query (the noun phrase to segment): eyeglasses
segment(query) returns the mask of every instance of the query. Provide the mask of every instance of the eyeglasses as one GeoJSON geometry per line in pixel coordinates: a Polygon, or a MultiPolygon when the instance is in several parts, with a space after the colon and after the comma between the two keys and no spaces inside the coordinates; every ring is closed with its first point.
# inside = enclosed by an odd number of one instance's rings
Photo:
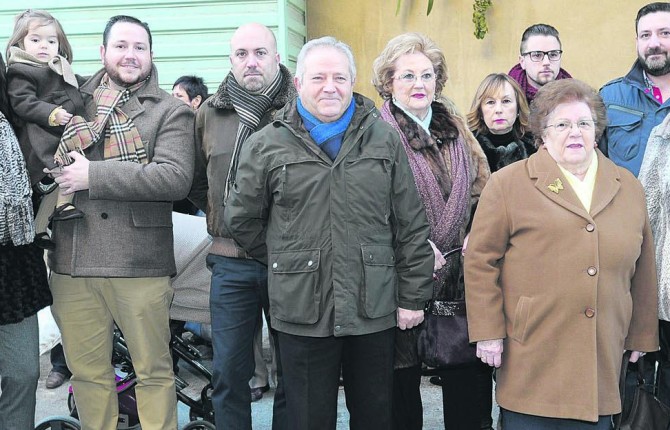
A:
{"type": "Polygon", "coordinates": [[[530,51],[522,54],[522,56],[528,55],[533,62],[540,62],[544,60],[545,55],[548,56],[549,60],[553,62],[560,60],[562,54],[562,50],[553,50],[551,51],[530,51]]]}
{"type": "Polygon", "coordinates": [[[418,77],[412,73],[405,73],[393,79],[401,80],[403,83],[412,84],[416,82],[417,78],[420,78],[423,83],[427,83],[432,82],[435,78],[435,73],[426,73],[422,74],[418,77]]]}
{"type": "Polygon", "coordinates": [[[593,130],[595,125],[593,120],[580,120],[575,123],[566,120],[564,121],[559,121],[554,124],[548,124],[545,129],[553,126],[558,133],[563,133],[569,130],[571,130],[573,125],[577,126],[579,130],[584,131],[589,131],[593,130]]]}

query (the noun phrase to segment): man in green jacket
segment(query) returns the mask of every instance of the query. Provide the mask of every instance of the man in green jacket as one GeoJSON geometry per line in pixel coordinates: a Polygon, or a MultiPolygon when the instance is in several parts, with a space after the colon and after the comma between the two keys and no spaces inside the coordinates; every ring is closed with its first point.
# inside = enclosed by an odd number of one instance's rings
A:
{"type": "Polygon", "coordinates": [[[223,218],[235,240],[252,256],[268,264],[268,285],[272,326],[278,331],[287,403],[288,428],[295,429],[335,429],[338,383],[342,369],[352,429],[390,429],[395,328],[408,329],[422,323],[424,304],[431,296],[434,255],[427,241],[429,228],[398,133],[382,121],[372,101],[352,92],[356,74],[350,47],[329,36],[308,42],[300,51],[294,83],[300,97],[286,105],[268,126],[251,136],[241,150],[239,166],[223,218]]]}

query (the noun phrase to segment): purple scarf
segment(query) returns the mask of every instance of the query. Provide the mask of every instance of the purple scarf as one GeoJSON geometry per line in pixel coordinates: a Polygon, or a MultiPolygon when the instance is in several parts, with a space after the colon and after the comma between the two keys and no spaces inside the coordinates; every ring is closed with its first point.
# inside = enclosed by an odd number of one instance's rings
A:
{"type": "MultiPolygon", "coordinates": [[[[508,73],[508,75],[517,81],[526,94],[527,101],[529,105],[534,98],[538,90],[534,87],[528,83],[527,76],[525,71],[520,64],[516,64],[508,73]]],[[[557,80],[569,78],[573,78],[570,74],[562,68],[560,68],[557,76],[555,79],[557,80]]]]}
{"type": "MultiPolygon", "coordinates": [[[[390,110],[390,100],[383,104],[381,111],[381,117],[397,131],[401,139],[413,174],[416,186],[424,206],[431,230],[430,238],[441,251],[445,252],[456,246],[462,225],[465,219],[470,197],[470,167],[467,157],[464,140],[461,135],[454,143],[446,143],[450,160],[452,184],[451,192],[446,202],[434,173],[430,168],[428,157],[435,157],[435,153],[441,151],[417,150],[411,147],[406,136],[390,110]]],[[[438,279],[434,287],[438,288],[444,283],[449,265],[445,265],[437,274],[438,279]]]]}

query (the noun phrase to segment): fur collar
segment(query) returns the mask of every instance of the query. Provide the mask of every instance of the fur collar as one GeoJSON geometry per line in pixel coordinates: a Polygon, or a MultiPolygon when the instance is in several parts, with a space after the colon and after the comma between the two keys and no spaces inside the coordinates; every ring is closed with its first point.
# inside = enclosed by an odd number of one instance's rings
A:
{"type": "Polygon", "coordinates": [[[423,128],[392,103],[390,105],[391,110],[400,128],[403,132],[409,144],[413,149],[418,150],[430,147],[434,147],[438,148],[450,141],[457,139],[459,133],[455,125],[454,120],[442,103],[433,101],[432,106],[432,116],[430,126],[431,135],[429,136],[423,128]]]}
{"type": "MultiPolygon", "coordinates": [[[[273,101],[272,105],[274,109],[279,109],[298,95],[293,84],[293,77],[290,71],[283,65],[279,63],[280,72],[282,75],[282,84],[278,94],[273,101]]],[[[226,84],[226,79],[224,79],[217,91],[207,102],[209,106],[220,109],[234,109],[231,97],[226,84]]]]}
{"type": "Polygon", "coordinates": [[[497,171],[508,165],[520,160],[525,159],[537,151],[532,144],[532,139],[527,135],[517,140],[512,137],[509,142],[503,145],[495,145],[487,135],[477,133],[476,138],[480,144],[487,158],[491,172],[497,171]]]}

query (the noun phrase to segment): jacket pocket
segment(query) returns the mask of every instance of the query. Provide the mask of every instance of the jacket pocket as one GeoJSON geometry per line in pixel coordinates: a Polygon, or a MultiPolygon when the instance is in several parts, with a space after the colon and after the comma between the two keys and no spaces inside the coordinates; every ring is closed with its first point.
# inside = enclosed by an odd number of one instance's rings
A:
{"type": "Polygon", "coordinates": [[[639,151],[640,143],[640,136],[645,133],[632,133],[642,125],[642,121],[644,113],[640,111],[623,106],[617,105],[610,105],[607,107],[608,125],[607,135],[608,141],[608,152],[614,155],[615,159],[630,160],[636,157],[639,151]]]}
{"type": "Polygon", "coordinates": [[[377,318],[389,315],[397,309],[397,299],[396,295],[397,283],[397,276],[395,268],[395,255],[394,250],[391,246],[377,245],[362,245],[361,248],[364,267],[364,283],[362,291],[363,310],[366,318],[377,318]]]}
{"type": "Polygon", "coordinates": [[[347,159],[345,163],[345,176],[348,205],[354,213],[366,214],[360,218],[356,221],[371,225],[387,225],[390,215],[392,182],[391,171],[392,162],[390,158],[379,156],[367,156],[359,158],[347,159]]]}
{"type": "Polygon", "coordinates": [[[272,252],[269,259],[269,297],[273,316],[281,321],[298,324],[313,324],[317,322],[320,315],[319,309],[320,305],[320,291],[318,287],[319,279],[320,249],[307,249],[309,250],[272,252]]]}
{"type": "Polygon", "coordinates": [[[132,220],[134,226],[140,228],[164,227],[168,228],[172,227],[172,219],[171,202],[133,202],[130,207],[132,220]]]}
{"type": "Polygon", "coordinates": [[[528,323],[532,302],[532,298],[525,296],[521,296],[518,302],[515,310],[511,338],[521,343],[525,342],[526,331],[528,323]]]}

